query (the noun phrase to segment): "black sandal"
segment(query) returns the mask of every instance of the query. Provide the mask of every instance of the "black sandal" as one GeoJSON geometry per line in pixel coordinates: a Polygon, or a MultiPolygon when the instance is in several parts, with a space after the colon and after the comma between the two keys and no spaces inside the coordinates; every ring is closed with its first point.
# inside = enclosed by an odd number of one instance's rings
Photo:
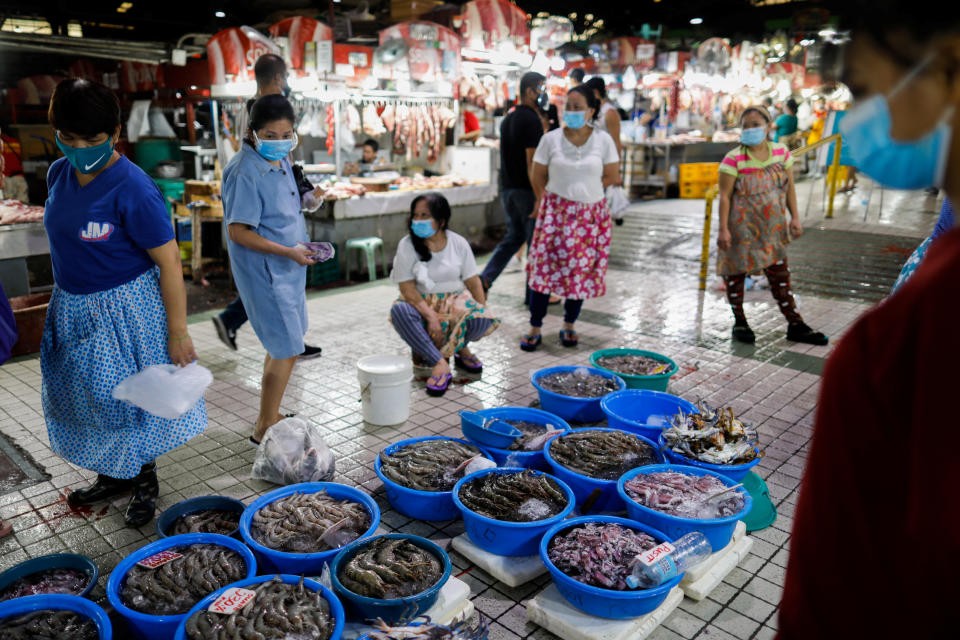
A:
{"type": "Polygon", "coordinates": [[[746,324],[735,324],[732,330],[732,335],[733,339],[746,344],[754,344],[756,339],[755,332],[746,324]]]}
{"type": "Polygon", "coordinates": [[[520,348],[525,351],[530,352],[536,351],[542,342],[542,334],[538,334],[534,336],[529,334],[524,334],[521,339],[520,348]]]}
{"type": "Polygon", "coordinates": [[[807,344],[819,346],[826,346],[829,342],[829,338],[823,333],[815,331],[803,322],[795,324],[789,325],[787,333],[787,340],[807,344]]]}
{"type": "Polygon", "coordinates": [[[578,344],[578,335],[576,331],[567,329],[564,329],[559,332],[559,337],[561,342],[564,347],[576,347],[578,344]]]}
{"type": "Polygon", "coordinates": [[[159,493],[159,489],[155,463],[151,463],[142,467],[139,475],[132,480],[133,492],[124,515],[124,521],[128,527],[139,528],[152,520],[156,510],[156,501],[159,493]]]}

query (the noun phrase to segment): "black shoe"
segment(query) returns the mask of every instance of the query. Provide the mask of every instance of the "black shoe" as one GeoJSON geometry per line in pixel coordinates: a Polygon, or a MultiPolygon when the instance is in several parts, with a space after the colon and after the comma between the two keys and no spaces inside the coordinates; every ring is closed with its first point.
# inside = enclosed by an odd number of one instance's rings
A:
{"type": "Polygon", "coordinates": [[[159,489],[155,463],[151,463],[142,467],[139,475],[132,480],[133,493],[125,511],[124,520],[127,526],[134,528],[140,527],[151,521],[155,515],[156,505],[159,489]]]}
{"type": "Polygon", "coordinates": [[[236,331],[228,329],[221,317],[218,315],[211,318],[214,324],[217,332],[218,338],[233,351],[237,351],[236,338],[236,331]]]}
{"type": "Polygon", "coordinates": [[[91,486],[73,491],[67,496],[67,502],[73,506],[88,505],[103,501],[130,491],[132,487],[132,481],[129,479],[117,479],[102,475],[98,475],[97,480],[91,486]]]}
{"type": "Polygon", "coordinates": [[[624,223],[624,218],[620,217],[622,218],[619,218],[615,219],[615,224],[618,226],[622,226],[624,223]]]}
{"type": "Polygon", "coordinates": [[[788,325],[787,340],[791,341],[820,346],[824,346],[829,343],[829,339],[825,334],[815,331],[803,322],[795,324],[788,325]]]}
{"type": "Polygon", "coordinates": [[[754,344],[756,337],[752,329],[745,323],[743,324],[735,324],[732,330],[733,339],[746,344],[754,344]]]}
{"type": "Polygon", "coordinates": [[[322,348],[320,347],[308,345],[304,344],[304,350],[298,357],[298,359],[303,360],[307,360],[315,358],[320,356],[322,352],[322,348]]]}

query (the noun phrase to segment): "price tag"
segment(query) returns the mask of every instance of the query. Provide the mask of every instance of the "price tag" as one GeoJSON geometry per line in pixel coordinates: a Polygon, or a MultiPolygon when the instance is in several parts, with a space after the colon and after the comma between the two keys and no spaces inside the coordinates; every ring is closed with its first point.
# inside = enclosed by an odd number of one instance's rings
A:
{"type": "Polygon", "coordinates": [[[137,565],[149,569],[155,569],[182,556],[183,555],[170,550],[164,551],[137,562],[137,565]]]}
{"type": "Polygon", "coordinates": [[[369,66],[368,57],[365,52],[348,52],[348,64],[356,66],[365,67],[369,66]]]}
{"type": "Polygon", "coordinates": [[[637,556],[638,560],[645,566],[650,566],[656,563],[662,558],[675,551],[675,547],[670,542],[665,542],[651,549],[646,551],[637,556]]]}
{"type": "Polygon", "coordinates": [[[241,588],[233,587],[228,589],[221,595],[209,606],[208,611],[221,614],[232,614],[241,609],[256,597],[256,591],[241,588]]]}

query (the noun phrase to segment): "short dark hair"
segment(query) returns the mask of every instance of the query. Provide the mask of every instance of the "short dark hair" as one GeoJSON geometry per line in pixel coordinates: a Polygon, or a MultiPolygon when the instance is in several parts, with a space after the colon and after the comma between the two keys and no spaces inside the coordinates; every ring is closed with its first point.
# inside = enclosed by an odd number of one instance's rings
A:
{"type": "Polygon", "coordinates": [[[442,194],[431,192],[415,197],[410,206],[410,217],[408,221],[408,228],[413,245],[422,261],[427,262],[431,261],[432,255],[424,240],[413,233],[412,223],[417,204],[422,200],[426,200],[432,218],[440,223],[441,230],[447,230],[451,216],[451,208],[447,199],[442,194]]]}
{"type": "Polygon", "coordinates": [[[363,144],[363,146],[368,146],[372,148],[374,152],[379,151],[379,144],[376,140],[368,139],[363,144]]]}
{"type": "Polygon", "coordinates": [[[750,105],[741,112],[738,122],[742,124],[744,117],[751,112],[755,112],[765,119],[768,124],[772,123],[772,119],[768,110],[764,107],[760,105],[750,105]]]}
{"type": "Polygon", "coordinates": [[[121,118],[119,101],[113,91],[104,85],[94,81],[79,79],[67,79],[57,85],[51,98],[48,113],[49,122],[54,129],[84,136],[93,136],[103,133],[112,136],[121,124],[121,118]]]}
{"type": "Polygon", "coordinates": [[[606,99],[607,93],[605,82],[601,76],[593,76],[585,84],[590,90],[598,92],[601,99],[606,99]]]}
{"type": "Polygon", "coordinates": [[[268,84],[278,75],[286,74],[287,68],[283,59],[277,55],[268,53],[260,56],[257,60],[254,66],[254,72],[256,81],[259,87],[268,84]]]}
{"type": "Polygon", "coordinates": [[[541,74],[536,72],[527,72],[522,76],[520,84],[520,93],[519,98],[522,99],[527,89],[536,89],[539,85],[545,81],[545,77],[541,74]]]}
{"type": "Polygon", "coordinates": [[[251,109],[249,126],[251,131],[256,131],[265,127],[268,123],[280,120],[287,120],[292,123],[296,123],[296,117],[292,106],[288,100],[281,95],[275,94],[263,96],[254,103],[251,109]]]}
{"type": "Polygon", "coordinates": [[[596,120],[599,114],[601,103],[587,83],[569,89],[568,95],[571,93],[578,93],[586,99],[588,107],[592,108],[594,112],[592,120],[596,120]]]}
{"type": "Polygon", "coordinates": [[[570,71],[569,76],[571,79],[578,83],[582,83],[585,76],[584,68],[576,67],[570,71]]]}
{"type": "Polygon", "coordinates": [[[845,9],[842,28],[852,28],[854,39],[859,35],[867,35],[899,65],[908,67],[918,63],[930,42],[940,36],[960,33],[960,6],[956,3],[940,3],[933,0],[920,0],[910,3],[910,11],[904,11],[903,3],[895,0],[854,0],[845,4],[850,6],[849,14],[845,9]]]}
{"type": "Polygon", "coordinates": [[[799,106],[796,100],[791,98],[786,101],[785,105],[787,109],[791,111],[792,113],[796,114],[799,106]]]}

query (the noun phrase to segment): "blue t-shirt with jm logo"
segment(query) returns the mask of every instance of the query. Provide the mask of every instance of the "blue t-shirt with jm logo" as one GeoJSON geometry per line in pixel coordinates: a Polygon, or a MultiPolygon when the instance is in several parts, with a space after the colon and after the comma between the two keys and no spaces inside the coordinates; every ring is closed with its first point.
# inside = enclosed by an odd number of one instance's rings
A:
{"type": "Polygon", "coordinates": [[[173,228],[161,193],[156,185],[144,172],[123,156],[85,186],[80,187],[73,168],[63,157],[50,167],[47,178],[49,194],[45,205],[44,224],[48,236],[55,281],[65,291],[76,294],[88,294],[113,288],[131,281],[155,265],[146,250],[162,246],[174,238],[173,228]]]}

